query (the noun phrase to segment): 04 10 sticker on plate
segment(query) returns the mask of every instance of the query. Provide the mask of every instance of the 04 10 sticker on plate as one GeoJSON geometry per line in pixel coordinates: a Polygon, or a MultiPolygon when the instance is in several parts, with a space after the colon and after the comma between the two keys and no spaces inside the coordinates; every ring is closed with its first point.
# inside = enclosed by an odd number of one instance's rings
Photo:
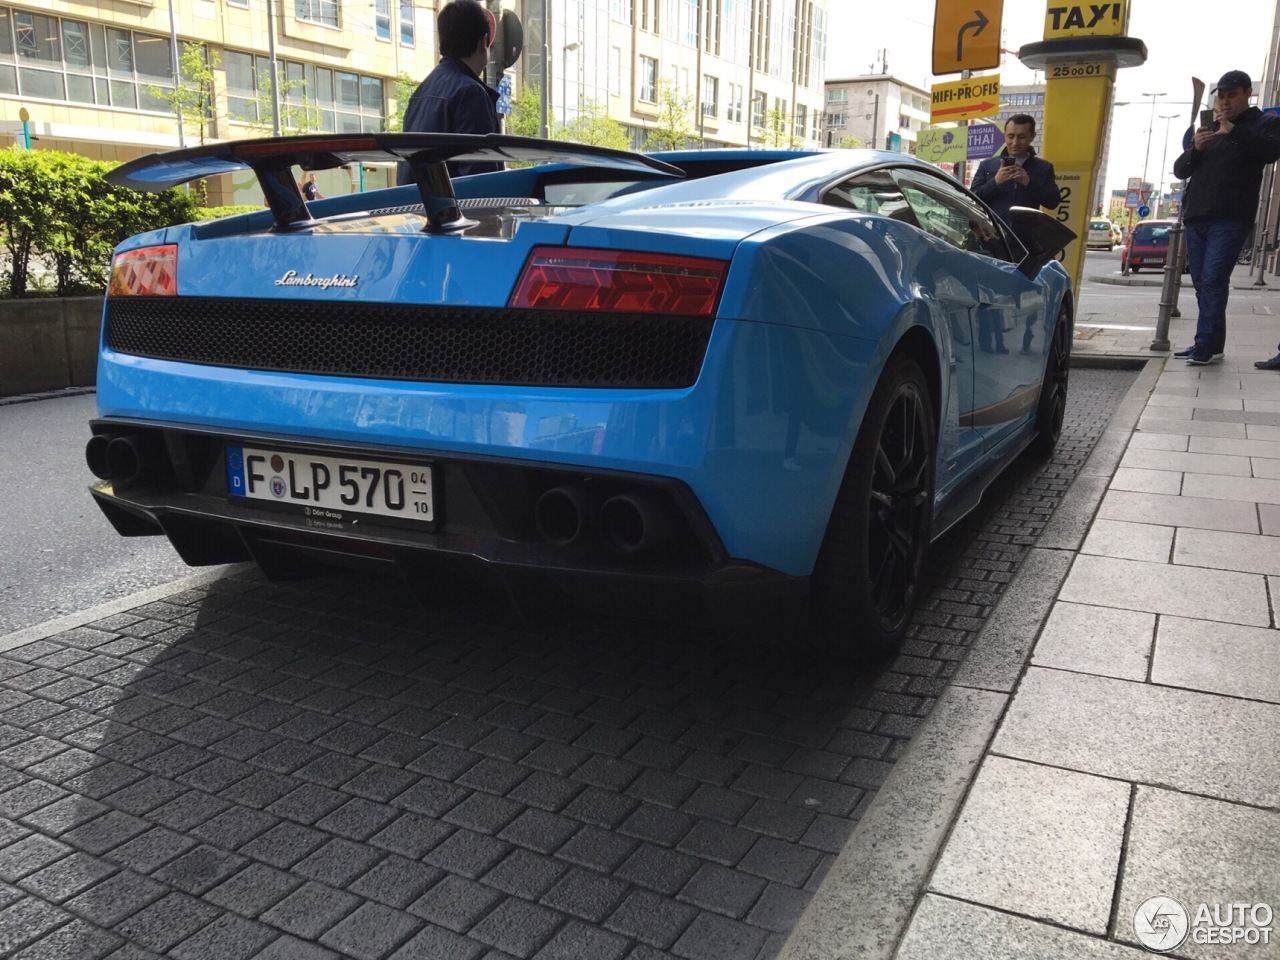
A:
{"type": "Polygon", "coordinates": [[[287,452],[245,447],[229,446],[226,452],[228,492],[235,497],[338,511],[349,511],[369,515],[428,522],[434,520],[434,503],[431,466],[326,456],[300,452],[287,452]]]}

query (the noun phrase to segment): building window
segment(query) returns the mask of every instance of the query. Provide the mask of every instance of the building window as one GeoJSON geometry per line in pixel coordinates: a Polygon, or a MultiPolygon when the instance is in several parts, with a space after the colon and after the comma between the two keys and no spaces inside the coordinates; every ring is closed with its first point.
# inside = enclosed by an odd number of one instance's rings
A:
{"type": "Polygon", "coordinates": [[[743,103],[744,89],[742,85],[730,83],[728,87],[728,92],[726,104],[726,119],[731,122],[741,123],[743,119],[743,103]]]}
{"type": "MultiPolygon", "coordinates": [[[[377,132],[384,128],[385,102],[382,79],[293,61],[280,61],[282,68],[280,125],[282,130],[333,133],[377,132]]],[[[227,79],[228,112],[235,119],[254,124],[272,124],[269,87],[270,61],[265,57],[228,50],[222,56],[227,79]]]]}
{"type": "Polygon", "coordinates": [[[764,126],[767,100],[766,95],[763,91],[757,91],[752,95],[751,104],[751,122],[752,126],[761,128],[764,126]]]}
{"type": "Polygon", "coordinates": [[[610,0],[610,14],[612,19],[630,25],[632,21],[631,6],[631,0],[610,0]]]}
{"type": "Polygon", "coordinates": [[[718,78],[708,75],[703,77],[703,84],[701,110],[703,117],[718,117],[718,78]]]}
{"type": "Polygon", "coordinates": [[[826,116],[826,125],[829,127],[837,127],[842,128],[846,126],[847,120],[847,113],[828,113],[826,116]]]}
{"type": "Polygon", "coordinates": [[[806,137],[807,133],[807,109],[805,105],[796,105],[793,130],[795,136],[802,138],[806,137]]]}
{"type": "Polygon", "coordinates": [[[639,56],[639,76],[638,99],[643,102],[656,103],[656,89],[658,73],[658,63],[653,57],[639,56]]]}
{"type": "Polygon", "coordinates": [[[391,41],[391,16],[390,12],[391,0],[375,0],[375,35],[378,40],[391,41]]]}
{"type": "Polygon", "coordinates": [[[269,61],[264,58],[256,58],[251,54],[228,50],[223,53],[223,63],[226,79],[228,113],[232,118],[252,123],[259,122],[257,70],[258,65],[254,60],[262,60],[261,68],[269,71],[269,61]]]}
{"type": "Polygon", "coordinates": [[[610,47],[608,64],[609,82],[609,91],[612,96],[622,96],[622,50],[619,46],[610,47]]]}
{"type": "Polygon", "coordinates": [[[848,88],[837,88],[828,90],[827,97],[827,101],[833,103],[842,103],[848,101],[848,88]]]}
{"type": "Polygon", "coordinates": [[[400,43],[405,46],[414,47],[416,40],[415,6],[413,2],[400,2],[399,9],[400,43]]]}
{"type": "Polygon", "coordinates": [[[295,0],[295,16],[299,20],[336,28],[340,26],[338,0],[295,0]]]}
{"type": "Polygon", "coordinates": [[[173,106],[163,97],[175,88],[169,38],[70,19],[0,7],[0,94],[141,110],[172,114],[173,106]]]}

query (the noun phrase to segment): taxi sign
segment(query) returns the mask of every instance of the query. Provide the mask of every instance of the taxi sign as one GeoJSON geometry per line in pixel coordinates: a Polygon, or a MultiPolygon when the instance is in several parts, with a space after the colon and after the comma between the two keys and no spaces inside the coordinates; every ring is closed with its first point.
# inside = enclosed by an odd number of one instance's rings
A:
{"type": "Polygon", "coordinates": [[[997,75],[936,83],[931,87],[931,107],[930,120],[931,124],[996,116],[999,111],[1000,79],[997,75]]]}
{"type": "Polygon", "coordinates": [[[1045,40],[1081,36],[1122,36],[1126,34],[1129,12],[1129,0],[1116,0],[1101,3],[1093,2],[1056,4],[1051,0],[1046,9],[1045,27],[1043,36],[1045,40]]]}
{"type": "Polygon", "coordinates": [[[970,70],[994,69],[1000,65],[1000,43],[1003,0],[936,0],[932,54],[932,74],[943,75],[970,70]]]}

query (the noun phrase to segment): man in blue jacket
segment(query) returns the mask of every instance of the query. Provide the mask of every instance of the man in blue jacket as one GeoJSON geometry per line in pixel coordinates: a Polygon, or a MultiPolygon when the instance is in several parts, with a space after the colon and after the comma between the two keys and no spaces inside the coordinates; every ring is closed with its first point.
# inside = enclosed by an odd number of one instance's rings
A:
{"type": "MultiPolygon", "coordinates": [[[[487,134],[498,132],[497,92],[484,84],[480,77],[486,66],[493,37],[494,17],[476,0],[452,0],[441,11],[437,19],[438,41],[442,59],[414,92],[405,110],[403,132],[421,132],[487,134]]],[[[460,161],[447,163],[450,176],[463,176],[503,169],[501,163],[460,161]]],[[[404,183],[408,178],[406,164],[401,164],[398,179],[404,183]]]]}
{"type": "Polygon", "coordinates": [[[1027,114],[1016,114],[1005,123],[1005,147],[998,153],[980,164],[971,183],[971,190],[1007,223],[1012,206],[1055,209],[1062,200],[1052,164],[1037,155],[1031,145],[1036,133],[1034,118],[1027,114]]]}
{"type": "MultiPolygon", "coordinates": [[[[1243,71],[1232,70],[1223,75],[1214,90],[1214,123],[1196,129],[1192,142],[1174,164],[1174,175],[1186,181],[1183,208],[1188,263],[1196,291],[1198,318],[1194,345],[1173,355],[1194,366],[1214,363],[1223,359],[1226,335],[1226,312],[1231,276],[1241,249],[1251,234],[1258,207],[1264,167],[1280,158],[1280,120],[1249,105],[1252,79],[1243,71]]],[[[1254,363],[1260,369],[1280,369],[1280,357],[1254,363]]]]}

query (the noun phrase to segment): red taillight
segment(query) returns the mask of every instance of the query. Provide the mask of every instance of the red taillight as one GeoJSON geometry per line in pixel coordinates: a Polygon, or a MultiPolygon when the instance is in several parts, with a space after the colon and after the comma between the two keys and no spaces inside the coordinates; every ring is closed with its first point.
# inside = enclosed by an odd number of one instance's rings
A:
{"type": "Polygon", "coordinates": [[[670,255],[586,249],[540,247],[533,250],[510,302],[510,306],[552,310],[585,311],[713,317],[727,267],[724,261],[670,255]]]}
{"type": "Polygon", "coordinates": [[[112,264],[108,296],[177,296],[176,268],[177,258],[177,245],[161,245],[135,249],[116,255],[112,264]]]}

